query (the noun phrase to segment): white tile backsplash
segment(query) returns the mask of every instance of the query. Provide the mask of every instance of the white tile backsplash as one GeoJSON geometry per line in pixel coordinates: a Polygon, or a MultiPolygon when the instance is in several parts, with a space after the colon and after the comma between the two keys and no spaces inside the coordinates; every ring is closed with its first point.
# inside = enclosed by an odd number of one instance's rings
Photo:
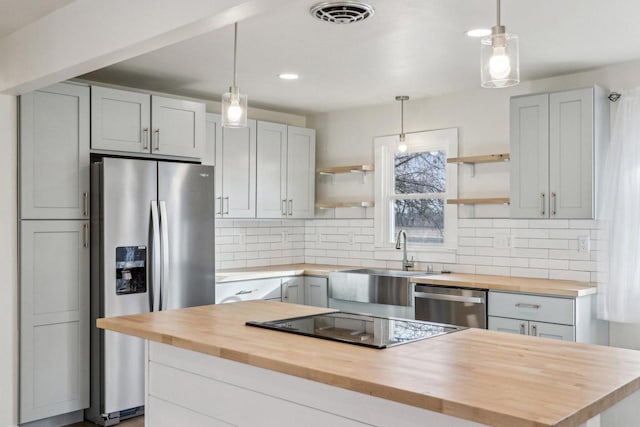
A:
{"type": "MultiPolygon", "coordinates": [[[[430,263],[437,270],[445,269],[455,272],[588,281],[595,277],[599,233],[596,220],[537,220],[460,218],[458,224],[458,245],[455,250],[415,251],[409,248],[408,255],[415,258],[417,270],[425,270],[430,263]],[[578,239],[582,236],[591,236],[591,252],[578,252],[578,239]]],[[[402,253],[392,248],[375,248],[374,243],[374,219],[256,220],[222,220],[216,221],[216,268],[230,268],[253,267],[295,263],[314,263],[399,269],[402,253]]]]}

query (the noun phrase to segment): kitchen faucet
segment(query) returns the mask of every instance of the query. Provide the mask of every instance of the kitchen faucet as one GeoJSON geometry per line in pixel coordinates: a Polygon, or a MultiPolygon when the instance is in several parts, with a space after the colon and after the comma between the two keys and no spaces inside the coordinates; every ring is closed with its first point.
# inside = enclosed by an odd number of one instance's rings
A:
{"type": "Polygon", "coordinates": [[[403,237],[403,250],[402,271],[407,271],[414,266],[413,256],[411,261],[408,260],[407,255],[407,239],[406,232],[403,228],[397,233],[396,244],[395,246],[397,250],[401,249],[401,237],[403,237]]]}

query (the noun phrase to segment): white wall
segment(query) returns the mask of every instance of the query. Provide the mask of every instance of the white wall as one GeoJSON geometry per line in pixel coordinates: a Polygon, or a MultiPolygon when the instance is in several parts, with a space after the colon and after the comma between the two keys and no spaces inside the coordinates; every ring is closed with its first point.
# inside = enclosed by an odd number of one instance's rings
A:
{"type": "Polygon", "coordinates": [[[0,417],[0,427],[16,426],[17,422],[17,374],[18,370],[17,357],[18,346],[17,321],[18,310],[17,301],[17,120],[17,101],[15,96],[0,95],[0,234],[0,417]]]}

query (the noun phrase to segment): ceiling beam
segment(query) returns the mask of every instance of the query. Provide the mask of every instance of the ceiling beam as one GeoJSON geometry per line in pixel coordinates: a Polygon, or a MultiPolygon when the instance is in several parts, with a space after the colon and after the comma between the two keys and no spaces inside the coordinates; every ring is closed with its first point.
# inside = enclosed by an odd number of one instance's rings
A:
{"type": "Polygon", "coordinates": [[[295,0],[77,0],[5,37],[0,40],[0,93],[17,95],[105,67],[124,60],[197,36],[272,10],[295,0]]]}

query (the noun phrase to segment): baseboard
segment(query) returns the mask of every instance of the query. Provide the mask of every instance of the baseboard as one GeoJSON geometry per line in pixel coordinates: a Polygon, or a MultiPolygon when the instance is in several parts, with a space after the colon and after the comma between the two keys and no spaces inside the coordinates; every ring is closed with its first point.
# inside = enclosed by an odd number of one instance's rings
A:
{"type": "Polygon", "coordinates": [[[20,424],[20,427],[62,427],[71,424],[83,421],[84,418],[82,410],[69,413],[63,414],[56,416],[22,424],[20,424]]]}

